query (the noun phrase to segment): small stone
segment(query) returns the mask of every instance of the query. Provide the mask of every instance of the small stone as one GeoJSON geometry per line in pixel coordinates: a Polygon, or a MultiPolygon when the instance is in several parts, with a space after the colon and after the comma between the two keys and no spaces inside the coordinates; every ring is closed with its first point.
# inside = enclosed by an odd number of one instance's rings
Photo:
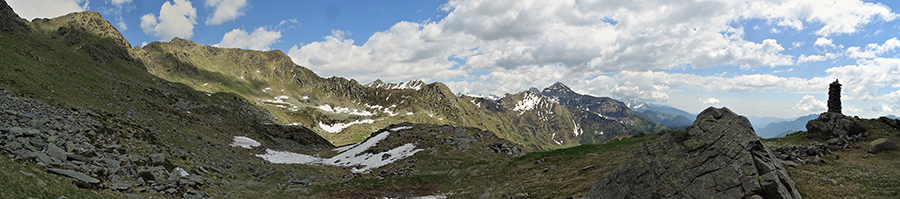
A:
{"type": "Polygon", "coordinates": [[[309,194],[309,190],[308,188],[298,187],[300,188],[296,188],[288,189],[288,191],[295,191],[300,193],[298,194],[304,195],[309,194]]]}
{"type": "Polygon", "coordinates": [[[71,152],[75,150],[76,146],[75,144],[70,141],[65,142],[66,152],[71,152]]]}
{"type": "Polygon", "coordinates": [[[124,194],[124,195],[132,199],[144,199],[144,197],[140,195],[133,194],[129,194],[128,193],[124,194]]]}
{"type": "Polygon", "coordinates": [[[112,183],[114,184],[110,185],[110,189],[118,191],[122,191],[126,190],[131,186],[128,184],[123,182],[119,182],[117,183],[112,183]]]}
{"type": "Polygon", "coordinates": [[[19,170],[19,172],[26,176],[31,177],[35,176],[34,175],[34,174],[26,172],[22,170],[19,170]]]}
{"type": "Polygon", "coordinates": [[[18,112],[11,110],[7,110],[9,109],[5,110],[5,114],[6,113],[10,115],[18,115],[18,112]]]}
{"type": "Polygon", "coordinates": [[[37,136],[41,134],[41,132],[39,130],[35,129],[27,129],[24,133],[24,135],[31,136],[37,136]]]}
{"type": "Polygon", "coordinates": [[[67,156],[64,150],[54,144],[49,144],[48,147],[47,152],[49,156],[57,160],[66,160],[67,156]]]}
{"type": "Polygon", "coordinates": [[[157,153],[159,154],[154,154],[150,155],[150,158],[153,163],[161,163],[165,161],[165,154],[163,153],[157,153]]]}
{"type": "Polygon", "coordinates": [[[26,132],[25,131],[23,128],[19,127],[13,127],[9,129],[10,134],[11,134],[17,137],[22,135],[26,132]]]}
{"type": "Polygon", "coordinates": [[[839,183],[836,180],[823,177],[820,179],[823,180],[825,182],[829,183],[833,185],[837,185],[839,183]]]}
{"type": "Polygon", "coordinates": [[[37,184],[40,186],[45,186],[47,185],[43,180],[39,179],[37,179],[37,184]]]}
{"type": "Polygon", "coordinates": [[[42,163],[48,165],[54,162],[52,158],[46,154],[42,152],[34,152],[34,154],[41,162],[42,163]]]}
{"type": "Polygon", "coordinates": [[[489,198],[491,194],[492,188],[487,188],[483,194],[479,196],[479,199],[485,199],[489,198]]]}

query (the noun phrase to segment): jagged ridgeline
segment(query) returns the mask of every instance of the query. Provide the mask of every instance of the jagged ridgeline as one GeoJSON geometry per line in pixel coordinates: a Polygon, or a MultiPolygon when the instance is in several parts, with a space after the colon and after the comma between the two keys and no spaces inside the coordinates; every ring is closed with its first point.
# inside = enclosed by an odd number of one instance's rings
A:
{"type": "MultiPolygon", "coordinates": [[[[501,137],[529,147],[534,150],[543,150],[590,143],[601,143],[618,136],[627,136],[660,128],[657,124],[636,115],[620,102],[606,98],[609,103],[586,109],[549,100],[545,96],[527,91],[507,96],[496,101],[454,95],[447,86],[441,83],[426,84],[417,80],[399,83],[385,83],[380,80],[367,84],[339,77],[323,78],[306,68],[293,63],[289,57],[279,50],[263,51],[219,48],[195,43],[188,40],[176,38],[169,42],[153,42],[141,48],[137,47],[131,49],[131,55],[144,63],[148,71],[167,80],[186,84],[197,90],[212,93],[226,92],[236,94],[259,105],[271,113],[278,123],[306,126],[336,145],[343,145],[361,141],[368,137],[369,133],[388,125],[403,122],[461,125],[475,127],[495,132],[501,137]]],[[[582,98],[591,97],[578,95],[582,98]]]]}

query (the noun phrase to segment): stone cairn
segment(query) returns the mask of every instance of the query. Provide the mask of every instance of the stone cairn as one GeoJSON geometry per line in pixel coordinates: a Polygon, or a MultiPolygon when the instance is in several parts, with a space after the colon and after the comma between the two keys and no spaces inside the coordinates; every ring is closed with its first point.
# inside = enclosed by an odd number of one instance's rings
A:
{"type": "Polygon", "coordinates": [[[836,80],[836,81],[830,84],[829,87],[827,104],[828,112],[830,112],[842,114],[841,98],[841,93],[840,95],[842,85],[839,83],[837,79],[836,80]]]}

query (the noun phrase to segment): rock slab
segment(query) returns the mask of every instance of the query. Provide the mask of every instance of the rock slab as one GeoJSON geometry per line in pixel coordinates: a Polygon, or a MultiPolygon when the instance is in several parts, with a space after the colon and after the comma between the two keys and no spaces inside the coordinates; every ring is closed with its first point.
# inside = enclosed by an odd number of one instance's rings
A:
{"type": "Polygon", "coordinates": [[[93,183],[98,183],[101,181],[97,179],[80,172],[75,171],[71,170],[60,169],[50,168],[52,169],[48,169],[48,172],[61,175],[70,177],[85,182],[95,184],[93,183]]]}
{"type": "Polygon", "coordinates": [[[684,131],[676,131],[646,143],[627,162],[601,178],[583,198],[774,198],[797,199],[801,197],[788,173],[781,164],[775,161],[776,157],[759,140],[747,118],[736,114],[726,108],[718,109],[711,107],[700,113],[694,123],[684,131]]]}
{"type": "Polygon", "coordinates": [[[879,138],[869,143],[868,152],[869,153],[876,153],[880,151],[889,150],[895,150],[899,148],[897,143],[887,138],[879,138]]]}

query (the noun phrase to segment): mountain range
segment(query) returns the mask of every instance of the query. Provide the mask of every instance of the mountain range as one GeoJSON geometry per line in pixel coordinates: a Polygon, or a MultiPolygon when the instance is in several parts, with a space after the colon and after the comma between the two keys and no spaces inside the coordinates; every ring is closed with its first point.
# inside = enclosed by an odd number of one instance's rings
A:
{"type": "MultiPolygon", "coordinates": [[[[22,20],[4,1],[0,0],[0,91],[0,173],[0,198],[414,198],[528,198],[603,197],[607,187],[625,193],[640,189],[655,190],[638,194],[660,194],[686,187],[698,188],[676,194],[726,194],[727,190],[739,190],[749,199],[759,194],[786,195],[779,189],[823,198],[819,191],[837,187],[832,183],[824,183],[818,169],[830,169],[827,176],[862,189],[846,191],[851,195],[880,197],[897,193],[893,183],[897,172],[884,165],[896,165],[895,152],[880,153],[871,158],[859,155],[864,149],[849,148],[838,156],[817,156],[827,167],[811,165],[785,169],[772,151],[806,148],[809,137],[801,131],[779,139],[758,140],[748,129],[747,119],[725,108],[709,108],[698,116],[666,106],[580,94],[561,83],[500,96],[454,95],[446,85],[415,80],[398,83],[374,82],[363,84],[352,79],[318,76],[315,72],[293,63],[283,52],[217,48],[178,38],[134,48],[100,13],[89,11],[73,13],[52,19],[22,20]],[[866,173],[863,163],[888,168],[866,173]],[[684,183],[658,183],[673,176],[684,183]],[[679,130],[686,117],[692,125],[679,130]],[[607,182],[623,186],[601,186],[607,182]]],[[[873,138],[896,138],[896,121],[865,121],[873,138]]]]}
{"type": "Polygon", "coordinates": [[[761,128],[757,128],[756,132],[760,137],[765,138],[771,138],[784,137],[786,134],[791,133],[798,131],[806,131],[806,125],[808,121],[815,119],[820,115],[818,114],[812,114],[800,117],[793,120],[777,122],[773,122],[768,124],[761,128]]]}
{"type": "Polygon", "coordinates": [[[673,128],[684,127],[694,123],[692,118],[696,118],[696,114],[692,114],[680,109],[665,105],[655,104],[637,101],[632,99],[626,99],[621,101],[637,113],[649,118],[654,121],[673,128]]]}

